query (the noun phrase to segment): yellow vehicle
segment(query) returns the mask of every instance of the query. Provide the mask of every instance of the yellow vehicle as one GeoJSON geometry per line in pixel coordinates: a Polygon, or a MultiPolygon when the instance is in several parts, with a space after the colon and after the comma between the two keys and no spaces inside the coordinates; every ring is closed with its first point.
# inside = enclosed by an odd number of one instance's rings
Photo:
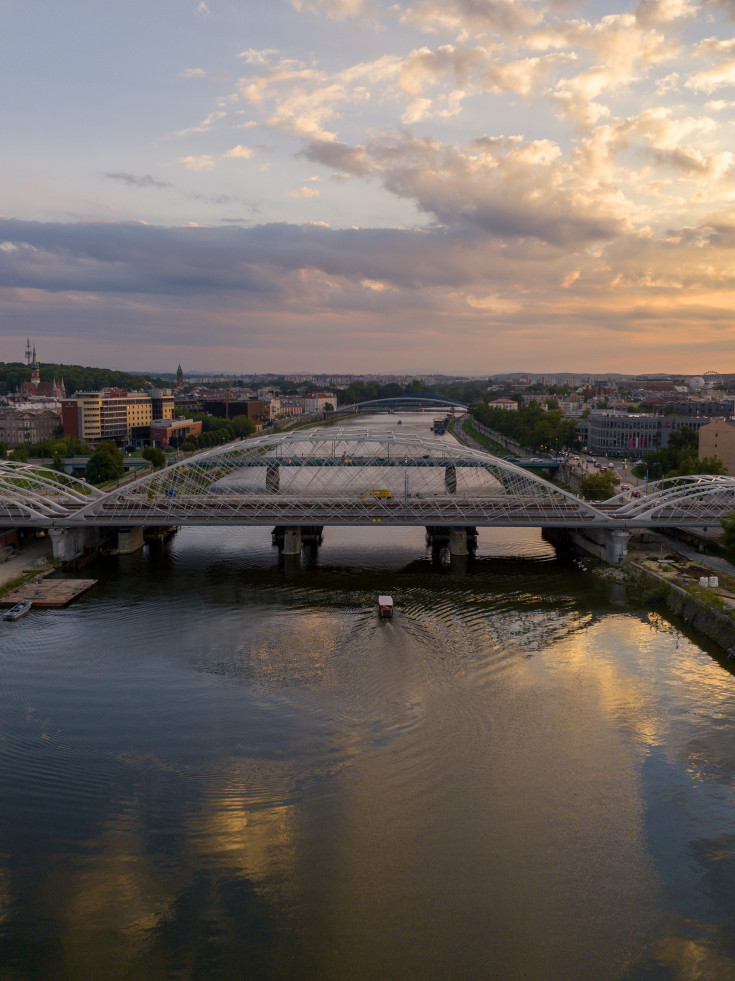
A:
{"type": "Polygon", "coordinates": [[[393,496],[388,489],[367,489],[359,495],[359,499],[393,499],[393,496]]]}

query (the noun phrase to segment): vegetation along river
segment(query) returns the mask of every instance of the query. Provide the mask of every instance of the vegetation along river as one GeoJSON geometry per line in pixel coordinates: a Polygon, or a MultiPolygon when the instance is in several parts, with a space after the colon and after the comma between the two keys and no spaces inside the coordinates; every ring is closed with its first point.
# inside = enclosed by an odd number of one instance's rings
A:
{"type": "MultiPolygon", "coordinates": [[[[0,976],[4,981],[210,979],[376,979],[490,979],[527,981],[732,979],[735,975],[735,677],[707,642],[555,554],[537,530],[481,530],[477,558],[463,571],[426,553],[423,529],[325,529],[323,546],[298,566],[280,564],[268,529],[181,530],[169,543],[129,556],[104,558],[84,572],[99,585],[63,611],[36,611],[0,630],[0,976]],[[375,598],[386,591],[396,599],[394,620],[378,621],[375,598]]],[[[428,433],[430,416],[408,415],[373,418],[372,427],[428,433]]]]}

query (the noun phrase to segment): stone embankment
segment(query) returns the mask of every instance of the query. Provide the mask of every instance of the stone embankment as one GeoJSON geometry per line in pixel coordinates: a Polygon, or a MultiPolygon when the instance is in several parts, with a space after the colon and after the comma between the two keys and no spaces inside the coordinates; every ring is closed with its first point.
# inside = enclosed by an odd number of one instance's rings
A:
{"type": "Polygon", "coordinates": [[[597,570],[600,576],[639,587],[643,596],[653,603],[665,603],[671,612],[682,619],[694,630],[716,643],[728,652],[735,649],[735,568],[718,558],[696,554],[693,550],[681,551],[678,542],[674,542],[662,535],[647,535],[638,540],[631,539],[626,563],[621,567],[597,570]],[[710,585],[713,581],[712,577],[716,577],[717,585],[710,585]]]}

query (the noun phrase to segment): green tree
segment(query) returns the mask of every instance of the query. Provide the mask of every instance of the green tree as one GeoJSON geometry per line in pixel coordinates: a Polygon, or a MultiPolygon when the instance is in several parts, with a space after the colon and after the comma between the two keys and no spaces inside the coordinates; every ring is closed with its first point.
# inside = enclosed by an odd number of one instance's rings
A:
{"type": "Polygon", "coordinates": [[[16,462],[27,462],[29,455],[29,447],[25,444],[19,444],[14,447],[9,456],[9,459],[16,462]]]}
{"type": "Polygon", "coordinates": [[[166,457],[164,452],[160,448],[154,447],[148,447],[142,451],[142,458],[151,462],[154,467],[160,468],[166,465],[166,457]]]}
{"type": "Polygon", "coordinates": [[[124,455],[111,440],[105,440],[98,444],[86,467],[86,478],[90,483],[98,485],[117,479],[124,474],[124,455]]]}
{"type": "Polygon", "coordinates": [[[614,496],[616,487],[621,481],[615,472],[610,470],[603,472],[598,472],[587,475],[580,481],[580,490],[581,496],[587,500],[602,501],[614,496]]]}
{"type": "Polygon", "coordinates": [[[729,558],[731,561],[735,560],[735,512],[731,512],[728,516],[722,518],[720,522],[723,529],[722,539],[722,543],[726,550],[729,558]]]}
{"type": "Polygon", "coordinates": [[[256,425],[254,421],[245,414],[240,414],[231,419],[231,427],[235,436],[242,438],[253,435],[256,431],[256,425]]]}

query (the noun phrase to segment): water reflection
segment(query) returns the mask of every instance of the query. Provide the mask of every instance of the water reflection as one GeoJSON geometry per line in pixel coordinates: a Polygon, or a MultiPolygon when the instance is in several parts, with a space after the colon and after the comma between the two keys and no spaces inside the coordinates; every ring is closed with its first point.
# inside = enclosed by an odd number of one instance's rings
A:
{"type": "Polygon", "coordinates": [[[0,654],[0,957],[3,979],[257,978],[264,979],[504,978],[584,979],[727,978],[735,975],[732,929],[735,870],[735,705],[732,674],[660,613],[628,606],[574,565],[559,561],[537,530],[481,532],[477,558],[463,571],[433,563],[420,529],[328,529],[321,549],[291,569],[280,563],[268,530],[182,530],[170,544],[97,564],[97,588],[67,610],[29,615],[0,654]],[[378,621],[374,598],[387,589],[398,601],[393,622],[378,621]]]}

